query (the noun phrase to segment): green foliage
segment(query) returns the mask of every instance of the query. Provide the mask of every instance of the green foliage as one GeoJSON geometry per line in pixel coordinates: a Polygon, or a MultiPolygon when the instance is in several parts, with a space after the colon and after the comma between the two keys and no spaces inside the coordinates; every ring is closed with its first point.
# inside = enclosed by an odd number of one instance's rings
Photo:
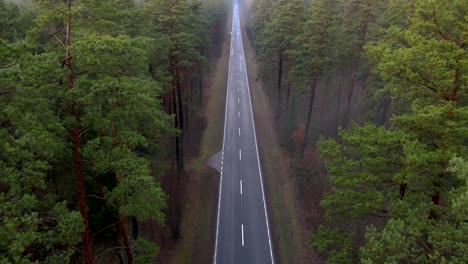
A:
{"type": "MultiPolygon", "coordinates": [[[[388,219],[382,231],[370,227],[366,236],[366,242],[361,252],[363,260],[369,263],[390,263],[413,260],[419,263],[443,262],[443,258],[458,263],[465,258],[466,240],[462,234],[467,230],[463,219],[467,216],[457,217],[459,213],[450,209],[438,200],[449,201],[453,191],[467,184],[456,179],[452,173],[447,173],[448,163],[454,155],[466,155],[468,149],[464,143],[468,140],[467,125],[467,109],[448,104],[443,107],[434,105],[420,108],[415,107],[412,113],[396,117],[392,121],[394,127],[390,129],[368,125],[361,127],[355,125],[351,129],[341,132],[341,145],[334,141],[321,141],[319,148],[327,166],[333,188],[320,204],[326,209],[327,227],[336,230],[347,230],[352,233],[356,227],[377,216],[388,219]],[[461,245],[451,247],[446,245],[461,245]]],[[[324,240],[319,235],[317,240],[324,240]]]]}
{"type": "Polygon", "coordinates": [[[328,63],[330,58],[334,33],[333,28],[334,23],[337,18],[336,10],[337,4],[335,1],[323,0],[312,2],[307,17],[307,19],[303,26],[302,34],[297,35],[293,41],[296,47],[292,52],[295,63],[292,69],[292,73],[295,79],[308,81],[313,78],[311,76],[316,66],[320,69],[328,63]]]}
{"type": "Polygon", "coordinates": [[[467,67],[468,63],[466,53],[466,39],[467,23],[465,15],[468,11],[465,1],[445,1],[412,1],[412,8],[408,10],[406,5],[390,6],[387,16],[391,17],[395,14],[408,13],[405,23],[390,24],[385,30],[385,35],[379,40],[371,42],[367,47],[371,59],[376,62],[379,71],[394,95],[407,100],[414,100],[418,98],[434,100],[466,100],[467,67]]]}
{"type": "MultiPolygon", "coordinates": [[[[58,187],[57,181],[61,183],[74,183],[69,130],[72,123],[79,128],[81,146],[80,155],[85,161],[84,170],[87,190],[97,191],[100,183],[105,195],[97,202],[88,197],[91,227],[101,229],[120,216],[106,217],[103,213],[119,214],[123,216],[133,216],[142,221],[153,220],[162,225],[165,218],[166,196],[158,182],[150,161],[138,155],[136,149],[148,148],[157,151],[162,140],[177,133],[172,127],[173,118],[163,112],[160,100],[164,87],[168,82],[169,54],[177,54],[180,66],[189,66],[196,62],[202,64],[207,60],[201,55],[210,43],[210,23],[214,20],[208,10],[216,11],[218,16],[224,14],[219,3],[212,1],[203,5],[188,1],[145,1],[145,5],[137,5],[132,0],[90,1],[73,1],[71,8],[71,39],[69,47],[66,41],[67,6],[65,2],[56,0],[42,0],[33,2],[34,13],[0,1],[0,121],[0,216],[0,249],[0,263],[68,263],[75,252],[70,247],[79,243],[84,221],[76,210],[74,187],[58,187]],[[65,48],[71,52],[71,64],[67,70],[64,60],[65,48]],[[77,108],[77,115],[69,113],[72,102],[77,108]],[[75,86],[70,90],[70,75],[75,86]],[[98,176],[103,179],[99,184],[96,180],[98,176]]],[[[138,254],[137,263],[148,263],[157,254],[157,247],[139,238],[135,241],[138,254]]]]}
{"type": "Polygon", "coordinates": [[[0,29],[0,39],[10,42],[15,42],[23,40],[27,29],[32,25],[32,21],[33,15],[31,10],[25,9],[21,9],[17,5],[3,1],[0,1],[0,23],[2,26],[0,29]]]}
{"type": "Polygon", "coordinates": [[[266,56],[272,52],[276,52],[279,48],[283,52],[287,52],[293,48],[293,41],[296,36],[301,33],[303,20],[305,19],[305,4],[300,0],[289,1],[283,0],[278,0],[271,8],[271,21],[266,26],[263,33],[264,37],[256,44],[262,46],[266,56]]]}
{"type": "Polygon", "coordinates": [[[467,204],[468,200],[468,162],[460,157],[455,157],[450,160],[450,162],[448,171],[455,174],[459,179],[462,183],[461,182],[461,187],[455,190],[451,190],[452,204],[453,211],[458,213],[457,217],[461,220],[468,214],[468,210],[465,205],[467,204]]]}
{"type": "Polygon", "coordinates": [[[311,245],[319,252],[323,253],[327,252],[329,257],[328,260],[329,263],[353,263],[353,245],[352,247],[353,234],[342,230],[337,230],[324,226],[320,226],[316,233],[311,235],[311,245]]]}
{"type": "MultiPolygon", "coordinates": [[[[74,252],[70,247],[79,242],[83,226],[79,213],[70,209],[65,197],[60,197],[49,191],[52,174],[52,167],[56,166],[55,162],[63,158],[65,147],[65,131],[56,115],[54,103],[58,86],[57,78],[62,74],[60,68],[51,67],[50,63],[56,63],[56,57],[52,54],[46,53],[35,55],[28,54],[21,43],[8,43],[1,39],[1,61],[5,63],[0,70],[0,77],[5,94],[0,95],[0,187],[0,234],[2,238],[0,242],[1,263],[35,263],[39,261],[49,263],[67,263],[74,252]]],[[[18,12],[18,20],[23,19],[18,12]]]]}
{"type": "Polygon", "coordinates": [[[79,34],[93,34],[98,35],[103,34],[109,34],[114,37],[123,36],[128,36],[135,37],[140,35],[140,28],[144,26],[139,8],[135,4],[133,0],[109,0],[105,1],[93,0],[88,0],[83,4],[79,4],[75,9],[76,17],[78,19],[76,28],[79,34]]]}
{"type": "MultiPolygon", "coordinates": [[[[171,56],[177,56],[179,60],[177,64],[186,66],[193,62],[205,62],[205,58],[200,53],[200,49],[208,44],[206,21],[201,15],[199,4],[184,0],[173,0],[169,1],[157,0],[149,0],[145,6],[146,14],[151,22],[150,26],[154,29],[155,38],[161,38],[167,42],[168,47],[166,61],[171,56]]],[[[169,64],[168,60],[166,63],[169,64]]]]}
{"type": "Polygon", "coordinates": [[[140,237],[135,241],[135,242],[137,253],[136,257],[135,258],[135,263],[138,264],[154,263],[155,259],[154,257],[157,254],[159,250],[157,246],[156,246],[152,243],[140,237]]]}
{"type": "Polygon", "coordinates": [[[336,260],[336,255],[345,254],[364,263],[467,263],[467,211],[460,207],[466,196],[465,162],[468,151],[468,109],[466,105],[466,77],[467,57],[463,38],[466,24],[458,22],[466,8],[461,1],[441,1],[417,0],[398,4],[402,1],[390,1],[385,14],[387,25],[381,39],[373,41],[366,47],[370,56],[376,63],[391,95],[405,103],[408,110],[392,118],[390,127],[386,128],[368,124],[362,127],[355,125],[340,133],[340,143],[333,140],[322,140],[319,147],[321,155],[325,162],[333,186],[321,203],[326,210],[326,223],[313,238],[313,245],[322,252],[328,254],[330,262],[343,263],[347,261],[336,260]],[[367,226],[367,231],[364,238],[354,237],[355,242],[363,240],[363,245],[354,243],[350,253],[349,248],[344,247],[335,252],[337,246],[327,242],[338,234],[359,234],[359,229],[367,226]]]}

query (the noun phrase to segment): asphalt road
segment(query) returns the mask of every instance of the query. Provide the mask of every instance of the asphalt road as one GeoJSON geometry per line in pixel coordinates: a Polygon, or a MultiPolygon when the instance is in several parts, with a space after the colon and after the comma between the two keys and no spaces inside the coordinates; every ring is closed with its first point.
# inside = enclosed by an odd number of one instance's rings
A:
{"type": "Polygon", "coordinates": [[[220,167],[221,174],[219,194],[214,264],[225,264],[274,263],[264,191],[255,131],[247,72],[242,41],[238,0],[234,0],[230,50],[224,130],[223,149],[220,155],[220,167]]]}

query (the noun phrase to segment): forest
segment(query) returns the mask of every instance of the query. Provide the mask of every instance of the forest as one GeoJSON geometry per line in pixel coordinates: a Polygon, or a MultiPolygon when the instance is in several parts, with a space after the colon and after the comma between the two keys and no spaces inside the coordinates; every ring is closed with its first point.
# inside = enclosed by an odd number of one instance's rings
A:
{"type": "Polygon", "coordinates": [[[207,159],[221,149],[229,59],[233,2],[240,3],[240,23],[248,80],[259,142],[257,153],[262,164],[266,203],[268,208],[275,263],[468,263],[468,4],[465,0],[46,0],[0,0],[0,263],[211,263],[217,240],[218,174],[205,164],[207,159]]]}
{"type": "Polygon", "coordinates": [[[211,47],[215,47],[221,38],[222,24],[225,14],[224,1],[154,0],[143,1],[123,0],[35,0],[31,1],[0,1],[0,263],[154,263],[161,238],[148,231],[157,228],[159,234],[169,233],[169,240],[177,240],[179,235],[180,204],[178,192],[183,179],[184,163],[184,138],[192,111],[197,106],[203,92],[203,74],[209,70],[208,59],[211,47]]]}
{"type": "Polygon", "coordinates": [[[468,39],[467,2],[462,0],[387,0],[383,1],[373,0],[256,0],[254,4],[253,22],[248,36],[253,40],[256,57],[260,65],[259,75],[269,92],[280,134],[281,144],[291,158],[292,175],[301,209],[300,217],[306,223],[307,243],[313,248],[316,258],[307,258],[309,263],[466,263],[468,259],[467,191],[468,169],[468,98],[467,94],[468,68],[467,43],[468,39]]]}

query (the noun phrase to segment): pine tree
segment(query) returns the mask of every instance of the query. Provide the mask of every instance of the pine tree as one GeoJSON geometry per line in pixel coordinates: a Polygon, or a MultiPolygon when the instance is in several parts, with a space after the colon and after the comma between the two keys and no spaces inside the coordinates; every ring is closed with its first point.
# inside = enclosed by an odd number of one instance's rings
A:
{"type": "Polygon", "coordinates": [[[44,10],[35,33],[40,37],[42,32],[53,35],[60,48],[49,43],[43,47],[57,52],[64,48],[67,55],[62,65],[68,69],[67,84],[70,90],[62,94],[62,101],[69,110],[69,116],[63,116],[64,125],[71,126],[70,130],[74,155],[75,169],[79,185],[78,192],[83,221],[88,224],[83,236],[85,262],[92,262],[94,257],[91,251],[91,233],[97,224],[89,221],[89,215],[94,216],[103,209],[96,209],[96,202],[88,198],[86,191],[96,185],[100,191],[100,199],[106,201],[103,205],[109,210],[117,212],[116,218],[120,220],[120,230],[128,262],[132,264],[135,258],[131,249],[133,247],[126,224],[126,216],[131,216],[143,220],[153,219],[162,224],[162,210],[165,205],[164,194],[151,174],[148,163],[133,152],[137,146],[148,145],[148,141],[158,139],[162,134],[171,130],[166,129],[169,119],[160,109],[158,101],[158,84],[150,79],[147,69],[150,48],[154,41],[150,38],[136,37],[132,38],[127,35],[138,33],[131,28],[130,14],[138,14],[132,1],[115,1],[109,4],[98,1],[74,4],[70,2],[66,3],[65,22],[58,9],[61,5],[53,6],[57,9],[44,10]],[[89,17],[103,18],[92,24],[89,23],[89,17]],[[152,200],[151,207],[141,205],[142,201],[152,200]],[[62,23],[66,25],[66,32],[60,29],[62,23]],[[105,169],[95,169],[95,162],[105,169]],[[110,13],[103,10],[115,10],[110,13]],[[91,202],[92,208],[86,205],[91,202]],[[111,178],[104,181],[103,177],[111,178]]]}
{"type": "Polygon", "coordinates": [[[320,150],[328,169],[333,188],[321,203],[327,210],[326,222],[313,237],[314,246],[328,255],[330,261],[340,263],[360,260],[365,263],[385,263],[404,262],[427,263],[462,263],[467,261],[466,225],[459,211],[455,210],[458,196],[465,188],[465,182],[459,180],[461,159],[466,160],[468,134],[466,130],[468,117],[466,90],[467,58],[463,35],[467,24],[456,22],[467,9],[461,1],[431,1],[420,0],[410,2],[409,6],[390,3],[388,13],[397,14],[393,8],[400,8],[400,14],[410,14],[390,24],[386,30],[387,36],[370,44],[368,50],[394,98],[410,104],[410,109],[392,118],[390,129],[368,125],[361,127],[355,125],[341,133],[341,143],[331,140],[321,141],[320,150]],[[359,251],[357,230],[368,224],[364,245],[359,251]],[[330,238],[338,239],[344,237],[347,242],[339,245],[333,244],[330,238]],[[368,225],[369,221],[377,226],[368,225]]]}
{"type": "Polygon", "coordinates": [[[304,139],[301,152],[303,157],[306,148],[306,144],[310,128],[317,84],[321,74],[321,68],[330,54],[328,49],[330,40],[332,42],[332,30],[336,17],[336,3],[328,0],[321,0],[312,2],[308,21],[305,23],[303,33],[294,40],[300,43],[294,52],[296,64],[293,69],[295,75],[305,79],[309,82],[309,98],[304,139]]]}
{"type": "Polygon", "coordinates": [[[169,193],[171,198],[170,205],[171,212],[169,217],[172,230],[172,236],[175,241],[179,238],[179,224],[181,205],[180,207],[179,195],[181,179],[185,165],[184,150],[184,137],[187,132],[188,104],[187,92],[188,88],[184,81],[187,76],[188,70],[194,65],[198,64],[202,65],[206,60],[200,52],[207,43],[207,39],[199,36],[206,34],[207,22],[199,17],[203,14],[199,9],[201,8],[200,4],[189,1],[181,0],[174,0],[168,1],[154,0],[148,2],[146,6],[147,14],[151,19],[151,28],[154,29],[154,38],[164,44],[159,48],[160,54],[153,53],[153,57],[159,60],[152,64],[160,65],[159,70],[160,70],[159,77],[166,93],[163,97],[163,103],[167,113],[174,116],[174,123],[173,127],[179,131],[175,136],[175,140],[174,144],[175,150],[175,159],[176,169],[169,193]]]}
{"type": "Polygon", "coordinates": [[[370,70],[366,66],[363,60],[364,47],[368,41],[369,35],[375,21],[380,14],[382,7],[386,5],[387,1],[383,1],[367,0],[363,1],[355,0],[343,1],[344,17],[345,17],[344,21],[347,34],[346,42],[347,48],[350,53],[350,65],[351,69],[350,76],[350,84],[346,94],[346,104],[343,122],[343,127],[347,127],[350,121],[351,103],[353,96],[355,93],[355,88],[359,79],[365,79],[369,78],[370,70]],[[367,71],[363,78],[359,78],[358,75],[362,75],[361,70],[367,71]]]}
{"type": "Polygon", "coordinates": [[[289,94],[291,74],[290,75],[292,61],[291,52],[294,48],[293,43],[295,37],[302,33],[302,23],[305,18],[305,6],[302,0],[291,1],[279,0],[271,7],[271,21],[268,22],[264,31],[264,37],[262,41],[265,51],[264,56],[276,56],[278,67],[277,80],[276,84],[278,89],[277,108],[278,113],[281,112],[281,90],[283,78],[284,58],[286,54],[287,57],[288,65],[287,69],[288,79],[287,101],[289,101],[289,94]]]}
{"type": "Polygon", "coordinates": [[[54,174],[52,170],[65,153],[65,131],[55,113],[53,105],[49,103],[54,100],[54,94],[49,92],[57,87],[56,76],[62,74],[61,70],[50,67],[49,63],[56,60],[54,54],[47,53],[32,56],[24,45],[25,29],[32,17],[30,13],[21,13],[15,6],[8,6],[1,2],[0,11],[7,22],[0,35],[0,81],[2,89],[0,93],[0,213],[0,256],[0,263],[68,263],[74,251],[71,247],[80,241],[80,234],[84,231],[79,212],[70,210],[71,202],[49,191],[54,174]]]}

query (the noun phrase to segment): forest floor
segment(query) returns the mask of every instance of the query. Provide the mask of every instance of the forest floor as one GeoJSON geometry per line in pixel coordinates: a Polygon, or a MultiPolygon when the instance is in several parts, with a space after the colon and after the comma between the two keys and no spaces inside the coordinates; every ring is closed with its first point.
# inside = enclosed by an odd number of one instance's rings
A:
{"type": "Polygon", "coordinates": [[[252,0],[248,0],[246,5],[242,7],[241,16],[244,49],[247,64],[254,114],[260,154],[265,184],[265,188],[275,256],[277,263],[321,263],[320,258],[310,248],[308,244],[308,229],[302,216],[296,184],[293,178],[294,173],[290,165],[291,158],[289,152],[280,146],[280,136],[271,102],[264,85],[258,75],[259,66],[256,61],[251,41],[247,33],[251,27],[251,8],[252,0]]]}
{"type": "MultiPolygon", "coordinates": [[[[174,248],[163,252],[159,262],[164,263],[182,264],[187,263],[212,263],[216,225],[216,218],[218,197],[219,173],[204,164],[208,158],[222,149],[224,121],[225,102],[229,54],[229,39],[227,31],[217,51],[210,55],[210,73],[205,76],[201,108],[195,111],[189,126],[185,148],[187,163],[187,177],[184,181],[184,188],[181,199],[182,203],[182,215],[180,241],[174,248]]],[[[228,26],[231,22],[231,14],[226,21],[228,26]]]]}

